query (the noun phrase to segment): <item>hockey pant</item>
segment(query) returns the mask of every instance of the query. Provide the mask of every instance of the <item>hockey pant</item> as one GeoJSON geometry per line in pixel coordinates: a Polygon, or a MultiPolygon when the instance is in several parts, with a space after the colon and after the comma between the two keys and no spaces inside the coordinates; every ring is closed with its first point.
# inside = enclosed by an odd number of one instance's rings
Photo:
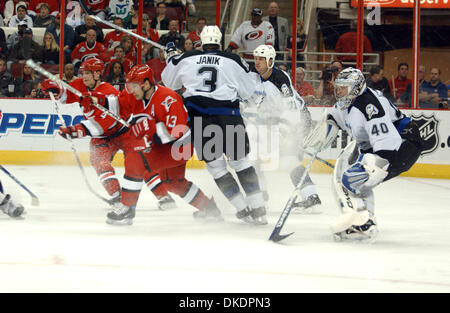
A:
{"type": "Polygon", "coordinates": [[[145,175],[145,171],[152,172],[158,172],[160,176],[166,183],[167,190],[179,196],[188,203],[202,211],[210,201],[200,189],[193,183],[185,178],[185,174],[186,164],[192,154],[192,147],[190,143],[183,146],[185,154],[180,158],[172,154],[172,144],[155,144],[151,146],[151,151],[147,153],[128,150],[125,154],[125,171],[124,180],[122,186],[122,195],[121,200],[122,204],[130,207],[136,205],[142,186],[142,182],[145,175]]]}
{"type": "MultiPolygon", "coordinates": [[[[92,138],[90,142],[90,161],[96,172],[101,182],[105,189],[111,197],[117,197],[120,193],[120,186],[119,181],[115,174],[115,171],[111,163],[116,153],[120,150],[122,145],[120,139],[116,138],[111,139],[103,138],[92,138]]],[[[167,190],[164,182],[160,178],[157,172],[145,172],[145,181],[148,187],[156,197],[159,200],[167,194],[167,190]]]]}

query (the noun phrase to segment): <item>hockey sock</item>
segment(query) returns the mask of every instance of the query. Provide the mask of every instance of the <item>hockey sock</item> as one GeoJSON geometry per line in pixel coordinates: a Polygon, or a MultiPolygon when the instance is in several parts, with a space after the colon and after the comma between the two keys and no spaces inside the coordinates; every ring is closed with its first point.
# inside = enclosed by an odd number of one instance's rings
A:
{"type": "Polygon", "coordinates": [[[147,178],[146,176],[145,181],[145,183],[149,189],[155,196],[158,200],[167,195],[167,189],[165,185],[161,180],[160,176],[158,174],[154,174],[147,178]]]}
{"type": "Polygon", "coordinates": [[[225,196],[238,211],[240,211],[246,208],[247,204],[242,193],[240,191],[239,185],[233,177],[229,172],[223,176],[219,178],[215,179],[216,184],[225,196]]]}
{"type": "Polygon", "coordinates": [[[247,201],[251,208],[258,208],[264,206],[264,200],[263,195],[261,191],[257,175],[254,167],[252,166],[236,173],[243,188],[247,196],[247,201]]]}
{"type": "MultiPolygon", "coordinates": [[[[299,165],[299,166],[293,169],[290,174],[291,180],[294,186],[297,186],[305,170],[305,168],[303,165],[299,165]]],[[[313,185],[313,183],[308,173],[302,185],[302,187],[303,187],[307,185],[313,185]]]]}
{"type": "Polygon", "coordinates": [[[121,203],[125,205],[130,207],[136,204],[138,200],[142,186],[143,183],[141,179],[131,178],[133,177],[124,176],[121,193],[121,203]]]}
{"type": "Polygon", "coordinates": [[[201,211],[204,209],[210,200],[205,195],[200,188],[199,188],[193,183],[185,179],[183,180],[179,180],[168,185],[169,191],[173,192],[179,196],[188,203],[201,211]]]}
{"type": "Polygon", "coordinates": [[[105,189],[111,197],[119,194],[120,190],[120,185],[114,171],[107,171],[98,174],[99,178],[105,189]]]}

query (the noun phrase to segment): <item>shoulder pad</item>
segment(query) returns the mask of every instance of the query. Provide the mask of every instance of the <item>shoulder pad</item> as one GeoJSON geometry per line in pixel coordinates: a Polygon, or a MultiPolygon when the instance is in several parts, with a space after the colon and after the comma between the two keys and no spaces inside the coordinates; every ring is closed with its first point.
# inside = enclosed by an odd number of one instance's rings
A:
{"type": "Polygon", "coordinates": [[[291,83],[288,76],[282,71],[277,69],[273,69],[272,75],[269,77],[268,81],[272,82],[280,91],[284,97],[289,97],[293,96],[293,91],[291,87],[291,83]]]}
{"type": "Polygon", "coordinates": [[[377,96],[368,89],[367,91],[357,98],[353,104],[350,108],[354,107],[363,113],[367,121],[375,118],[379,118],[385,116],[385,112],[377,96]]]}

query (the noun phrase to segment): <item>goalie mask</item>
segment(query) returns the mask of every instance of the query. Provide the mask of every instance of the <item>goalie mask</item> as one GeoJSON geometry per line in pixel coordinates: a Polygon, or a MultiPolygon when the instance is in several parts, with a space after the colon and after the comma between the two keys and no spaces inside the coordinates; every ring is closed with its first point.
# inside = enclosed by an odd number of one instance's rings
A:
{"type": "Polygon", "coordinates": [[[366,90],[366,85],[364,77],[362,73],[359,69],[351,68],[347,68],[340,72],[334,82],[334,91],[337,102],[336,103],[337,108],[344,110],[348,108],[358,96],[362,94],[366,90]]]}

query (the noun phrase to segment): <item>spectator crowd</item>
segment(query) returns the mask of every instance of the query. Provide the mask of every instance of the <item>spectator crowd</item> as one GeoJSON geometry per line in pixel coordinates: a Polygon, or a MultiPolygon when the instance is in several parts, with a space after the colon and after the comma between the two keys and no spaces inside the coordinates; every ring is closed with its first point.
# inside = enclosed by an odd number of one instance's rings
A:
{"type": "MultiPolygon", "coordinates": [[[[64,80],[69,82],[77,77],[79,67],[84,60],[94,57],[103,61],[105,65],[103,79],[122,91],[124,87],[125,75],[136,63],[146,63],[152,67],[156,80],[160,81],[161,73],[165,66],[164,52],[149,43],[143,43],[139,62],[137,52],[137,39],[121,31],[115,30],[105,31],[106,26],[84,13],[78,1],[70,0],[66,1],[67,12],[64,22],[64,41],[62,49],[60,45],[60,24],[61,20],[59,0],[8,0],[0,2],[0,97],[39,97],[41,77],[25,64],[25,60],[32,59],[50,71],[59,72],[60,52],[64,60],[64,80]],[[44,29],[42,39],[37,40],[34,34],[38,28],[44,29]],[[3,27],[16,28],[7,38],[3,27]]],[[[188,14],[193,15],[196,11],[193,0],[144,0],[144,13],[142,17],[142,32],[143,36],[164,46],[173,41],[179,50],[186,51],[201,48],[200,34],[207,22],[205,18],[197,17],[195,29],[188,33],[184,26],[188,14]]],[[[276,1],[269,2],[265,14],[261,8],[252,8],[251,19],[238,26],[225,50],[231,52],[237,49],[243,50],[243,58],[252,61],[252,51],[261,44],[273,45],[277,53],[276,65],[287,72],[291,71],[290,62],[293,39],[291,35],[288,19],[279,15],[279,7],[276,1]]],[[[308,82],[304,54],[308,40],[303,21],[299,19],[297,25],[296,88],[300,95],[304,97],[308,104],[333,105],[335,100],[333,82],[337,75],[345,67],[343,62],[354,61],[354,56],[343,56],[338,54],[336,59],[324,68],[320,76],[320,82],[316,88],[308,82]]],[[[403,62],[398,65],[396,77],[384,78],[384,70],[380,65],[370,68],[367,78],[367,86],[379,90],[393,103],[399,106],[412,106],[411,81],[408,77],[409,65],[403,62]]],[[[93,14],[122,28],[137,32],[139,9],[136,0],[99,0],[94,2],[85,1],[93,14]]],[[[419,107],[428,108],[447,108],[448,90],[446,85],[440,81],[441,70],[437,68],[430,68],[428,78],[425,66],[419,66],[419,107]]],[[[336,44],[335,52],[354,53],[356,38],[355,23],[350,23],[350,31],[341,35],[336,44]]],[[[366,36],[364,42],[365,52],[372,52],[372,45],[366,36]]]]}
{"type": "MultiPolygon", "coordinates": [[[[0,97],[38,97],[42,78],[24,63],[28,59],[32,59],[42,66],[55,73],[59,71],[61,26],[60,0],[8,0],[0,2],[0,97]],[[16,28],[7,38],[3,27],[16,28]],[[42,40],[38,40],[33,34],[40,27],[39,33],[44,33],[42,40]]],[[[124,89],[125,75],[137,62],[137,40],[121,31],[104,31],[108,27],[85,13],[78,1],[69,1],[65,2],[67,9],[64,24],[64,43],[62,48],[64,63],[64,80],[69,82],[77,77],[79,67],[84,60],[94,57],[103,61],[105,65],[104,79],[120,89],[124,89]]],[[[144,8],[142,34],[152,41],[164,45],[171,41],[175,43],[180,50],[186,51],[200,47],[199,35],[206,23],[206,18],[198,18],[196,29],[185,38],[181,32],[187,13],[195,14],[195,7],[192,0],[182,0],[152,1],[144,0],[144,8]],[[157,32],[161,31],[168,31],[161,37],[157,32]]],[[[120,27],[137,32],[139,7],[136,0],[101,0],[93,2],[85,2],[93,14],[120,27]]],[[[141,63],[150,63],[158,80],[165,65],[164,54],[160,50],[148,43],[143,43],[141,63]]]]}

